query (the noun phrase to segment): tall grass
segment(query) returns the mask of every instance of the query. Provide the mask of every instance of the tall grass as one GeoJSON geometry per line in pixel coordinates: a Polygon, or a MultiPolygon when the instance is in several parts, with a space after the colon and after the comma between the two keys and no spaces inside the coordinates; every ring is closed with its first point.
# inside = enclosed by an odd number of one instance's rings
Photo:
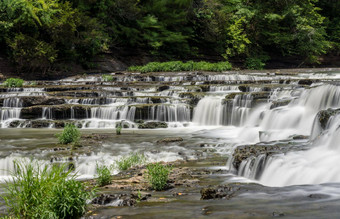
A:
{"type": "Polygon", "coordinates": [[[147,167],[146,177],[151,186],[154,190],[160,191],[165,189],[167,185],[168,178],[171,170],[171,167],[166,166],[159,163],[155,163],[153,164],[149,164],[147,167]]]}
{"type": "Polygon", "coordinates": [[[186,62],[176,61],[172,61],[168,62],[151,62],[143,66],[133,66],[129,67],[128,71],[136,71],[144,73],[151,72],[166,72],[187,71],[193,71],[197,70],[204,71],[209,71],[218,72],[225,71],[233,69],[232,68],[231,64],[227,61],[214,63],[204,62],[206,61],[196,62],[190,61],[186,62]]]}
{"type": "Polygon", "coordinates": [[[124,171],[134,166],[141,165],[145,163],[147,159],[146,160],[146,156],[144,154],[132,153],[130,155],[122,157],[122,158],[116,161],[116,165],[117,167],[120,171],[124,171]]]}
{"type": "Polygon", "coordinates": [[[18,218],[79,218],[86,212],[86,201],[93,195],[92,191],[87,191],[82,183],[76,180],[76,176],[69,171],[66,171],[66,165],[56,166],[50,167],[37,162],[15,161],[14,164],[15,170],[11,174],[13,181],[6,181],[4,200],[9,209],[9,215],[18,218]]]}
{"type": "Polygon", "coordinates": [[[107,185],[111,183],[111,168],[105,165],[101,165],[97,164],[96,167],[96,171],[98,176],[96,181],[98,186],[103,186],[107,185]]]}
{"type": "Polygon", "coordinates": [[[73,124],[66,124],[65,128],[64,128],[62,133],[56,135],[58,138],[59,143],[62,144],[77,143],[79,140],[81,136],[81,134],[78,128],[73,124]]]}

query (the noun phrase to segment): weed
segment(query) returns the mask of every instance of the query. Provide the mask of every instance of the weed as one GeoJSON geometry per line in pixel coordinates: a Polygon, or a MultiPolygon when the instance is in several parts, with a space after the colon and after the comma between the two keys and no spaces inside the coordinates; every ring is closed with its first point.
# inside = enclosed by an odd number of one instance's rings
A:
{"type": "Polygon", "coordinates": [[[116,160],[116,164],[117,168],[121,171],[124,171],[134,166],[140,165],[145,163],[146,162],[146,158],[144,154],[133,153],[131,154],[123,157],[117,161],[116,160]]]}
{"type": "Polygon", "coordinates": [[[74,143],[76,144],[79,140],[81,136],[81,134],[78,128],[73,124],[66,124],[66,125],[62,133],[56,135],[60,144],[65,144],[74,143]]]}
{"type": "Polygon", "coordinates": [[[111,183],[111,172],[110,167],[109,167],[105,165],[98,165],[97,163],[96,168],[96,169],[98,177],[96,181],[98,186],[103,186],[107,185],[111,183]]]}
{"type": "Polygon", "coordinates": [[[153,189],[159,191],[164,190],[167,185],[168,178],[171,171],[171,167],[165,166],[159,163],[153,163],[155,164],[151,164],[147,165],[147,169],[146,176],[147,179],[153,189]]]}
{"type": "Polygon", "coordinates": [[[11,87],[9,88],[16,87],[22,87],[24,82],[24,80],[19,78],[9,78],[7,79],[6,79],[3,85],[6,87],[11,87]]]}

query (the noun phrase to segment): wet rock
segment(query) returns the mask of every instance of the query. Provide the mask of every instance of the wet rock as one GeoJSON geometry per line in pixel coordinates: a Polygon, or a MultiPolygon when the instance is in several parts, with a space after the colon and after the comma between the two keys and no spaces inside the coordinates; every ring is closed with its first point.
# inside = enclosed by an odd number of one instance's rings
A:
{"type": "Polygon", "coordinates": [[[310,86],[312,84],[320,81],[321,80],[311,79],[301,79],[303,80],[299,80],[298,84],[301,85],[306,85],[310,86]]]}
{"type": "MultiPolygon", "coordinates": [[[[52,119],[58,120],[69,119],[74,115],[74,119],[83,119],[87,118],[87,117],[89,113],[88,113],[91,107],[90,106],[80,105],[55,105],[51,106],[48,106],[50,110],[52,119]]],[[[43,107],[44,106],[31,106],[33,107],[28,107],[22,108],[20,118],[23,119],[38,119],[42,117],[43,107]]]]}
{"type": "Polygon", "coordinates": [[[221,186],[205,188],[204,188],[200,191],[202,200],[217,199],[230,199],[236,196],[237,196],[238,192],[239,191],[241,190],[240,186],[232,185],[223,185],[221,186]]]}
{"type": "Polygon", "coordinates": [[[20,97],[21,100],[24,107],[34,106],[39,105],[58,105],[65,104],[65,100],[62,98],[58,98],[43,96],[29,96],[25,97],[20,97]]]}
{"type": "Polygon", "coordinates": [[[170,87],[166,85],[158,87],[157,91],[158,90],[160,92],[166,90],[168,90],[170,87]]]}
{"type": "Polygon", "coordinates": [[[282,212],[273,212],[272,215],[274,217],[282,217],[286,215],[282,212]]]}
{"type": "Polygon", "coordinates": [[[292,139],[296,140],[300,140],[309,139],[309,136],[301,135],[296,135],[292,136],[292,139]]]}
{"type": "Polygon", "coordinates": [[[327,124],[329,120],[331,117],[340,113],[340,109],[328,109],[326,110],[322,110],[318,112],[317,117],[317,118],[322,129],[326,129],[327,128],[327,124]]]}
{"type": "Polygon", "coordinates": [[[10,128],[16,128],[22,123],[18,120],[13,120],[15,121],[11,121],[9,125],[10,128]]]}
{"type": "Polygon", "coordinates": [[[193,105],[197,105],[200,100],[205,96],[205,94],[201,92],[184,92],[179,94],[179,96],[182,98],[186,98],[190,99],[190,100],[189,104],[193,105]]]}
{"type": "Polygon", "coordinates": [[[168,127],[167,123],[163,122],[149,122],[141,124],[137,127],[140,129],[149,129],[164,128],[168,128],[168,127]]]}
{"type": "Polygon", "coordinates": [[[179,137],[174,137],[170,138],[165,138],[157,141],[158,144],[163,143],[168,143],[179,142],[183,141],[183,138],[179,137]]]}
{"type": "Polygon", "coordinates": [[[288,105],[291,101],[292,100],[280,100],[278,101],[273,101],[271,104],[270,109],[273,109],[279,107],[288,105]]]}
{"type": "Polygon", "coordinates": [[[136,205],[139,201],[144,201],[151,197],[151,194],[145,193],[133,193],[131,194],[102,194],[92,200],[91,204],[103,205],[116,206],[132,206],[136,205]]]}
{"type": "Polygon", "coordinates": [[[307,197],[314,199],[322,199],[329,198],[329,195],[321,194],[311,194],[307,197]]]}

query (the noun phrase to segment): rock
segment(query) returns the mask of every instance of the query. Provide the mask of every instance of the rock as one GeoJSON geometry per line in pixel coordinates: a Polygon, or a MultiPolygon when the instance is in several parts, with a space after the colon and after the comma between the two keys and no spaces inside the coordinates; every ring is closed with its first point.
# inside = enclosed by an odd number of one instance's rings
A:
{"type": "Polygon", "coordinates": [[[278,101],[273,101],[271,104],[270,109],[273,109],[279,107],[288,105],[291,101],[292,100],[280,100],[278,101]]]}
{"type": "Polygon", "coordinates": [[[310,86],[312,84],[320,81],[321,80],[311,79],[301,79],[303,80],[299,80],[298,84],[301,85],[306,85],[310,86]]]}
{"type": "Polygon", "coordinates": [[[168,128],[168,127],[167,123],[163,122],[148,122],[141,124],[137,127],[140,129],[149,129],[164,128],[168,128]]]}
{"type": "Polygon", "coordinates": [[[286,215],[282,212],[273,212],[272,215],[274,217],[281,217],[286,215]]]}
{"type": "Polygon", "coordinates": [[[317,118],[322,129],[326,129],[327,128],[327,124],[329,120],[331,117],[340,113],[340,109],[333,109],[329,108],[331,109],[323,110],[319,111],[317,115],[317,118]]]}
{"type": "Polygon", "coordinates": [[[183,138],[179,137],[174,137],[170,138],[165,138],[157,141],[158,144],[162,143],[166,143],[179,142],[183,141],[183,138]]]}
{"type": "Polygon", "coordinates": [[[137,193],[133,193],[131,194],[102,194],[92,200],[91,204],[103,205],[118,206],[132,206],[136,205],[139,201],[144,201],[151,197],[151,194],[137,193]]]}
{"type": "Polygon", "coordinates": [[[205,188],[204,188],[200,191],[202,200],[217,199],[231,199],[231,198],[236,196],[240,190],[241,189],[240,186],[232,185],[223,185],[221,186],[205,188]]]}
{"type": "Polygon", "coordinates": [[[309,136],[299,135],[296,135],[292,136],[292,139],[295,140],[300,140],[309,139],[309,136]]]}
{"type": "Polygon", "coordinates": [[[158,90],[160,92],[166,90],[168,90],[170,87],[166,85],[165,85],[158,87],[157,91],[158,90]]]}

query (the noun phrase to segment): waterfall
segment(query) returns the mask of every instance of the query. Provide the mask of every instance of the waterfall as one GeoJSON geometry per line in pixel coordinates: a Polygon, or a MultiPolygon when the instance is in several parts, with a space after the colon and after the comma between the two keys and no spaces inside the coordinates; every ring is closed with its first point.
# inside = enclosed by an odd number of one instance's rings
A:
{"type": "Polygon", "coordinates": [[[198,124],[201,125],[221,125],[222,123],[222,117],[223,107],[221,101],[222,103],[222,97],[208,96],[200,100],[196,107],[194,111],[193,122],[198,124]]]}
{"type": "Polygon", "coordinates": [[[323,132],[317,124],[315,120],[316,114],[321,110],[340,107],[340,87],[332,85],[325,85],[308,90],[303,91],[300,97],[292,101],[289,105],[275,109],[270,109],[267,107],[261,108],[262,113],[253,113],[253,116],[260,117],[257,119],[260,129],[255,130],[265,132],[265,137],[260,138],[263,140],[284,138],[291,134],[300,134],[313,135],[310,139],[314,139],[322,132],[321,136],[314,141],[309,150],[295,151],[284,154],[279,154],[273,155],[265,159],[265,163],[263,157],[249,158],[241,163],[239,170],[239,174],[250,178],[256,178],[265,185],[270,186],[285,186],[301,184],[317,184],[329,182],[340,182],[340,168],[339,164],[340,156],[340,115],[332,116],[327,125],[327,129],[323,132]]]}

